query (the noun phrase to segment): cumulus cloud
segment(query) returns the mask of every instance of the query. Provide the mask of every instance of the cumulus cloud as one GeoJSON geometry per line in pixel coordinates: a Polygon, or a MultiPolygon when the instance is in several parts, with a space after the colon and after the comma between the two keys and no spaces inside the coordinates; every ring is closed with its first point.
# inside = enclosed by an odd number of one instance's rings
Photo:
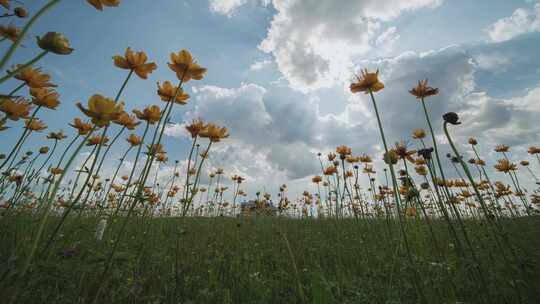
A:
{"type": "Polygon", "coordinates": [[[375,44],[392,43],[399,37],[396,33],[397,29],[393,27],[382,29],[382,22],[392,20],[405,11],[410,11],[425,7],[434,7],[440,4],[441,0],[425,0],[403,1],[396,0],[338,1],[278,0],[274,0],[273,5],[278,12],[274,17],[268,30],[267,36],[260,44],[260,49],[273,55],[279,69],[293,88],[303,91],[334,86],[337,81],[343,81],[349,75],[353,57],[364,54],[375,44]]]}
{"type": "Polygon", "coordinates": [[[486,31],[490,39],[495,42],[500,42],[509,40],[515,37],[527,33],[540,31],[540,3],[536,3],[532,9],[517,8],[512,15],[498,20],[487,28],[486,31]]]}

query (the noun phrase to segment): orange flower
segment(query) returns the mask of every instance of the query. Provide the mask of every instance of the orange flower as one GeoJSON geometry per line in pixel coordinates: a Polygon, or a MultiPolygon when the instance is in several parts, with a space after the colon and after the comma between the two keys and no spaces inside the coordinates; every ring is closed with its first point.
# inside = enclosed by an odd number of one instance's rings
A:
{"type": "Polygon", "coordinates": [[[204,76],[207,70],[199,65],[193,60],[192,56],[188,51],[184,49],[179,52],[178,54],[174,53],[170,54],[171,63],[168,63],[170,69],[176,72],[178,79],[185,83],[192,79],[197,80],[201,80],[204,76]]]}
{"type": "Polygon", "coordinates": [[[113,122],[126,128],[129,130],[134,130],[140,123],[135,120],[135,117],[131,117],[127,112],[123,111],[113,122]]]}
{"type": "Polygon", "coordinates": [[[501,145],[497,145],[494,150],[494,151],[499,152],[508,152],[509,150],[509,146],[502,144],[501,145]]]}
{"type": "Polygon", "coordinates": [[[36,118],[31,118],[33,119],[27,119],[25,122],[25,128],[30,130],[32,131],[36,131],[38,132],[43,130],[47,128],[47,127],[40,119],[36,118]]]}
{"type": "Polygon", "coordinates": [[[312,179],[312,182],[317,184],[321,182],[322,181],[322,177],[317,175],[316,177],[315,175],[312,179]]]}
{"type": "Polygon", "coordinates": [[[32,103],[38,106],[46,107],[46,108],[55,110],[60,103],[58,99],[59,98],[59,94],[53,90],[45,87],[43,88],[30,88],[30,93],[33,97],[32,99],[32,103]]]}
{"type": "Polygon", "coordinates": [[[91,136],[87,141],[87,142],[86,146],[90,146],[99,145],[100,143],[104,146],[106,146],[106,144],[109,140],[110,139],[106,136],[105,136],[102,141],[102,137],[99,135],[93,135],[95,136],[91,136]]]}
{"type": "Polygon", "coordinates": [[[434,88],[427,86],[428,80],[426,79],[418,82],[418,85],[409,91],[412,95],[416,96],[417,99],[422,99],[431,96],[437,95],[438,93],[438,88],[434,88]]]}
{"type": "Polygon", "coordinates": [[[229,136],[228,131],[226,127],[220,127],[215,125],[211,123],[210,122],[202,132],[200,132],[200,136],[204,138],[208,138],[212,142],[218,142],[222,139],[226,138],[229,136]]]}
{"type": "Polygon", "coordinates": [[[111,7],[115,7],[119,6],[120,2],[120,0],[87,0],[87,2],[93,6],[98,10],[102,11],[104,6],[111,7]]]}
{"type": "Polygon", "coordinates": [[[384,88],[384,84],[379,81],[378,76],[379,72],[378,70],[374,73],[370,73],[367,69],[361,70],[361,77],[356,76],[358,82],[350,84],[350,89],[352,93],[365,92],[363,93],[367,94],[371,92],[376,92],[381,90],[384,88]]]}
{"type": "Polygon", "coordinates": [[[163,149],[163,145],[161,144],[152,144],[154,145],[149,145],[147,146],[148,150],[147,154],[166,154],[165,150],[163,149]]]}
{"type": "Polygon", "coordinates": [[[532,146],[530,147],[529,147],[527,151],[528,151],[528,153],[532,155],[537,154],[539,154],[540,152],[540,147],[536,147],[532,146]]]}
{"type": "Polygon", "coordinates": [[[61,131],[57,132],[51,132],[47,135],[47,139],[51,139],[60,140],[67,138],[67,136],[61,131]]]}
{"type": "Polygon", "coordinates": [[[6,116],[8,118],[15,121],[19,120],[21,118],[28,118],[30,109],[31,109],[31,103],[27,102],[22,99],[16,101],[7,98],[0,100],[0,111],[4,113],[6,116]]]}
{"type": "Polygon", "coordinates": [[[142,138],[134,134],[130,134],[126,140],[132,145],[130,146],[137,146],[141,144],[142,142],[142,138]]]}
{"type": "Polygon", "coordinates": [[[139,119],[146,121],[150,124],[153,124],[159,121],[161,117],[161,111],[158,105],[151,105],[153,106],[148,106],[144,108],[142,112],[138,110],[133,110],[133,112],[137,117],[139,119]]]}
{"type": "MultiPolygon", "coordinates": [[[[57,86],[49,82],[51,77],[47,74],[40,71],[40,69],[33,69],[30,65],[21,70],[18,74],[13,77],[17,79],[26,82],[27,85],[32,88],[55,87],[57,86]]],[[[21,66],[20,65],[16,65],[15,69],[21,66]]]]}
{"type": "Polygon", "coordinates": [[[0,37],[11,40],[13,42],[14,42],[18,39],[19,33],[20,35],[21,30],[13,25],[9,24],[11,25],[0,25],[0,37]]]}
{"type": "Polygon", "coordinates": [[[498,170],[500,172],[509,173],[507,172],[513,171],[517,169],[517,166],[506,159],[500,159],[496,165],[494,165],[494,168],[498,170]]]}
{"type": "Polygon", "coordinates": [[[176,96],[176,98],[175,103],[185,105],[190,96],[188,94],[184,93],[183,89],[176,86],[173,86],[171,82],[167,81],[165,81],[161,87],[160,82],[157,83],[158,87],[158,94],[160,97],[162,101],[169,102],[176,96]]]}
{"type": "Polygon", "coordinates": [[[342,159],[345,159],[347,155],[351,155],[352,153],[352,152],[351,148],[343,145],[344,146],[338,146],[336,149],[336,153],[338,153],[342,159]]]}
{"type": "Polygon", "coordinates": [[[200,119],[196,120],[193,120],[191,124],[185,127],[188,132],[190,133],[192,138],[194,138],[198,136],[206,127],[206,124],[200,119]]]}
{"type": "Polygon", "coordinates": [[[112,99],[104,97],[101,95],[97,94],[89,98],[88,104],[88,109],[85,108],[79,103],[76,104],[83,113],[92,118],[92,122],[96,125],[100,127],[104,126],[109,125],[110,121],[118,118],[123,111],[123,102],[117,103],[112,100],[112,99]]]}
{"type": "Polygon", "coordinates": [[[55,167],[57,168],[50,168],[50,170],[48,170],[52,173],[50,174],[57,175],[61,174],[65,171],[63,169],[59,168],[55,167]]]}
{"type": "Polygon", "coordinates": [[[80,118],[75,118],[72,124],[69,124],[69,125],[78,130],[78,134],[80,135],[84,135],[88,134],[93,127],[92,124],[88,123],[84,123],[80,118]]]}
{"type": "Polygon", "coordinates": [[[325,168],[323,172],[324,175],[332,175],[336,173],[337,173],[337,168],[334,166],[330,166],[326,168],[325,168]]]}
{"type": "Polygon", "coordinates": [[[158,66],[154,63],[146,63],[147,59],[147,55],[142,51],[138,52],[134,52],[128,47],[125,52],[124,57],[117,55],[113,57],[114,63],[117,67],[124,69],[133,70],[139,77],[143,79],[147,79],[148,75],[154,71],[158,66]]]}
{"type": "Polygon", "coordinates": [[[158,155],[157,153],[156,160],[159,162],[163,162],[163,163],[167,161],[168,159],[168,158],[165,153],[159,153],[158,155]]]}

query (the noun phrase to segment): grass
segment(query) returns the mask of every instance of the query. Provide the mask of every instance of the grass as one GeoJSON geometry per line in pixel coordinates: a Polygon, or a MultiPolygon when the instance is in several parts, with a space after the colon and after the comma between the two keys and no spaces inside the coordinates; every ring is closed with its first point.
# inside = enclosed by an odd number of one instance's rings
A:
{"type": "MultiPolygon", "coordinates": [[[[442,222],[434,222],[434,230],[443,255],[435,251],[424,220],[406,220],[406,228],[416,265],[410,265],[400,240],[397,222],[391,222],[391,232],[385,220],[300,220],[280,218],[150,218],[135,217],[129,223],[101,295],[100,303],[419,303],[413,281],[413,267],[418,270],[423,290],[429,303],[536,303],[540,302],[540,291],[533,286],[540,286],[540,217],[534,217],[506,220],[502,223],[516,247],[519,262],[506,264],[485,224],[475,221],[466,222],[487,283],[487,292],[483,291],[473,276],[474,263],[467,258],[457,259],[456,246],[449,241],[447,225],[442,222]]],[[[28,252],[32,237],[37,225],[37,218],[24,214],[0,219],[0,292],[5,299],[17,293],[17,303],[85,303],[91,301],[120,222],[109,225],[101,242],[95,239],[96,218],[70,218],[61,236],[46,254],[39,255],[23,282],[15,283],[16,270],[28,252]]],[[[53,229],[56,219],[49,222],[47,234],[53,229]]]]}

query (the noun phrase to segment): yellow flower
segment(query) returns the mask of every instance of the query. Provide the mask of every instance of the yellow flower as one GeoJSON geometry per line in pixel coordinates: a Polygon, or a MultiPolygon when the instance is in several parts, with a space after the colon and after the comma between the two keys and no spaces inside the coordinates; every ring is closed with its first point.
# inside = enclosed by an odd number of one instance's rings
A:
{"type": "Polygon", "coordinates": [[[185,127],[188,132],[190,133],[192,138],[194,138],[198,136],[206,127],[206,124],[200,119],[196,120],[192,120],[194,121],[189,125],[185,127]]]}
{"type": "Polygon", "coordinates": [[[55,110],[60,103],[58,99],[60,95],[52,89],[44,88],[30,88],[30,93],[33,97],[32,99],[32,103],[38,106],[46,107],[46,108],[55,110]]]}
{"type": "Polygon", "coordinates": [[[117,103],[112,100],[112,99],[104,97],[101,95],[97,94],[89,98],[88,104],[88,109],[84,108],[81,103],[77,103],[77,107],[86,115],[92,118],[92,121],[96,126],[101,127],[109,125],[110,121],[118,118],[123,111],[123,102],[117,103]]]}
{"type": "Polygon", "coordinates": [[[88,134],[93,127],[92,124],[88,123],[84,123],[80,118],[75,118],[72,124],[69,124],[69,125],[78,130],[78,134],[80,135],[84,135],[88,134]]]}
{"type": "MultiPolygon", "coordinates": [[[[48,81],[52,78],[48,74],[40,72],[40,69],[33,69],[30,65],[21,70],[18,74],[13,77],[17,79],[25,82],[28,87],[32,88],[55,87],[57,86],[48,81]]],[[[21,66],[20,65],[16,65],[15,69],[21,66]]]]}
{"type": "Polygon", "coordinates": [[[67,39],[63,34],[55,32],[48,32],[42,37],[37,37],[38,46],[44,50],[60,55],[67,55],[72,53],[73,49],[71,48],[67,39]]]}
{"type": "Polygon", "coordinates": [[[361,70],[361,77],[356,76],[358,82],[350,84],[350,89],[352,93],[365,92],[363,93],[367,94],[371,92],[376,92],[381,90],[384,88],[384,84],[379,81],[378,76],[379,72],[378,70],[374,73],[370,73],[367,69],[361,70]]]}
{"type": "Polygon", "coordinates": [[[128,47],[125,52],[124,57],[117,55],[113,57],[114,63],[117,67],[124,69],[133,70],[139,77],[143,79],[147,79],[148,74],[152,73],[157,67],[156,63],[146,63],[147,59],[147,55],[142,51],[138,52],[134,52],[128,47]]]}
{"type": "Polygon", "coordinates": [[[67,138],[67,136],[61,131],[57,132],[51,132],[47,135],[47,139],[51,139],[60,140],[67,138]]]}
{"type": "Polygon", "coordinates": [[[412,95],[416,96],[417,99],[422,99],[426,97],[433,96],[438,94],[438,88],[434,88],[427,86],[428,80],[426,79],[418,82],[418,85],[409,91],[412,95]]]}
{"type": "Polygon", "coordinates": [[[33,131],[41,131],[47,128],[47,127],[40,119],[36,118],[31,118],[33,119],[27,119],[25,122],[25,128],[30,130],[33,131]]]}
{"type": "Polygon", "coordinates": [[[102,11],[104,6],[111,7],[115,7],[119,6],[120,2],[120,0],[87,0],[87,2],[93,6],[98,10],[102,11]]]}
{"type": "Polygon", "coordinates": [[[151,105],[153,106],[148,106],[144,108],[142,112],[138,110],[133,110],[133,112],[137,117],[139,119],[146,121],[150,124],[153,124],[159,121],[161,116],[161,111],[158,105],[151,105]]]}
{"type": "Polygon", "coordinates": [[[30,109],[31,109],[31,104],[21,99],[16,101],[7,98],[0,100],[0,111],[4,113],[6,116],[8,118],[15,121],[19,120],[21,118],[28,118],[30,109]]]}
{"type": "Polygon", "coordinates": [[[20,35],[21,30],[13,25],[9,24],[11,25],[0,25],[0,37],[11,40],[13,42],[14,42],[18,39],[19,33],[20,35]]]}
{"type": "Polygon", "coordinates": [[[126,128],[129,130],[133,130],[141,123],[136,121],[135,117],[131,117],[127,112],[123,111],[113,122],[126,128]]]}
{"type": "Polygon", "coordinates": [[[177,54],[172,52],[170,56],[171,62],[172,63],[168,63],[170,69],[176,72],[178,78],[183,82],[187,82],[192,79],[197,80],[201,80],[204,76],[207,70],[199,65],[193,60],[192,56],[188,51],[184,49],[177,54]]]}
{"type": "Polygon", "coordinates": [[[415,139],[423,139],[426,135],[426,133],[424,129],[419,128],[414,130],[412,136],[415,139]]]}
{"type": "Polygon", "coordinates": [[[185,105],[190,96],[187,94],[185,94],[182,88],[178,88],[177,86],[173,86],[171,82],[167,81],[165,81],[162,87],[159,82],[157,83],[158,87],[158,94],[160,97],[162,101],[169,102],[173,99],[176,94],[178,89],[178,94],[176,97],[175,103],[185,105]]]}
{"type": "Polygon", "coordinates": [[[137,146],[141,144],[142,142],[142,138],[134,134],[130,134],[126,140],[129,142],[131,146],[137,146]]]}
{"type": "Polygon", "coordinates": [[[228,131],[226,127],[220,127],[215,125],[211,123],[210,122],[202,132],[200,132],[200,136],[204,138],[208,138],[211,142],[218,142],[222,139],[226,138],[229,136],[228,131]]]}

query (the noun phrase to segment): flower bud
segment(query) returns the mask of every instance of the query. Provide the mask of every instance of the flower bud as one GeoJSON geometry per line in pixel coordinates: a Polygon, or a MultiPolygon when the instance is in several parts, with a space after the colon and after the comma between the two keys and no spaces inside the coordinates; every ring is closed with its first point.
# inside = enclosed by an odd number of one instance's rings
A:
{"type": "Polygon", "coordinates": [[[462,123],[460,122],[459,121],[459,117],[457,113],[453,112],[449,112],[443,115],[443,120],[447,123],[453,124],[454,125],[458,125],[462,123]]]}
{"type": "Polygon", "coordinates": [[[397,154],[394,150],[391,150],[384,154],[384,155],[383,159],[386,164],[390,165],[394,165],[398,163],[399,158],[397,154]]]}

